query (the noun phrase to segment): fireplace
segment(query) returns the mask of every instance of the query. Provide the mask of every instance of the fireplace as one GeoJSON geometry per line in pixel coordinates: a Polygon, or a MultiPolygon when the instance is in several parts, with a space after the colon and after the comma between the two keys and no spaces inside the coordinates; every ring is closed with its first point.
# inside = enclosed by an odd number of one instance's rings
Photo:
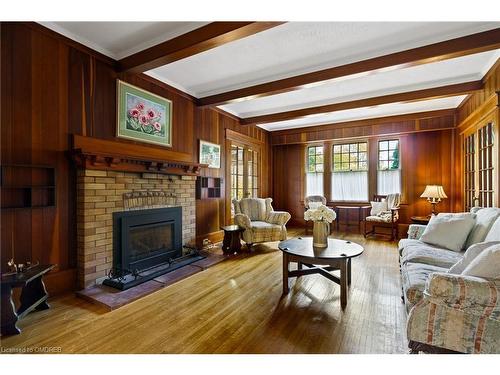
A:
{"type": "Polygon", "coordinates": [[[113,217],[113,268],[109,274],[109,278],[104,280],[103,284],[123,290],[147,281],[178,268],[203,258],[194,250],[183,256],[182,235],[182,207],[163,208],[114,212],[113,217]]]}

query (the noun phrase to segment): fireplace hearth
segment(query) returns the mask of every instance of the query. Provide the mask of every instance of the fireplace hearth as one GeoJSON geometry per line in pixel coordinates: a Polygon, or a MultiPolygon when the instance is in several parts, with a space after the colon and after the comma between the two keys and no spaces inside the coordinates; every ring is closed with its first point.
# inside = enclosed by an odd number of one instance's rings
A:
{"type": "Polygon", "coordinates": [[[169,207],[164,208],[115,212],[113,216],[113,266],[103,284],[124,290],[204,258],[193,248],[183,253],[182,238],[182,207],[169,207]]]}

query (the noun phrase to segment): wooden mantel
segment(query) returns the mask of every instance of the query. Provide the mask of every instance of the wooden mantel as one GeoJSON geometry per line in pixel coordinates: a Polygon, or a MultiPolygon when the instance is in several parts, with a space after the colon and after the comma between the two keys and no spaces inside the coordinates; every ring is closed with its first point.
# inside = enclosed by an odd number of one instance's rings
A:
{"type": "Polygon", "coordinates": [[[72,144],[71,155],[77,166],[84,169],[125,171],[130,172],[148,172],[179,175],[198,175],[200,168],[207,167],[207,165],[192,162],[192,155],[185,153],[151,147],[129,143],[107,140],[73,134],[72,137],[72,144]]]}

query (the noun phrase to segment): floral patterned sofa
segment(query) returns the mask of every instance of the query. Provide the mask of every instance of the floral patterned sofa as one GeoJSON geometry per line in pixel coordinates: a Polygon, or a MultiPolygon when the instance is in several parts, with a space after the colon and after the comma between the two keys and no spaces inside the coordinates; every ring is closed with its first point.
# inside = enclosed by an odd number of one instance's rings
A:
{"type": "MultiPolygon", "coordinates": [[[[404,303],[408,312],[407,335],[411,352],[421,351],[435,353],[459,352],[464,353],[500,353],[500,279],[485,279],[448,273],[448,269],[464,256],[464,251],[456,252],[427,244],[419,240],[425,228],[423,225],[410,225],[409,238],[399,241],[399,249],[404,303]]],[[[500,231],[496,221],[500,221],[500,208],[490,228],[496,232],[492,235],[488,235],[488,241],[500,241],[500,231]]],[[[472,212],[479,216],[483,213],[476,209],[472,212]]],[[[489,233],[486,229],[485,236],[489,233]]]]}
{"type": "Polygon", "coordinates": [[[274,211],[271,198],[244,198],[240,200],[232,200],[235,212],[234,223],[245,229],[242,236],[249,249],[253,243],[277,241],[286,240],[287,237],[286,224],[291,218],[290,213],[282,211],[274,211]]]}

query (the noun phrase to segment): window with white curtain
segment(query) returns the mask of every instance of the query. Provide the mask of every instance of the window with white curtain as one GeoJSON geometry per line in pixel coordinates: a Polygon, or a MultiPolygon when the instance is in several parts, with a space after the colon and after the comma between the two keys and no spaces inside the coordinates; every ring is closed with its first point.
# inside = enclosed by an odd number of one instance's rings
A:
{"type": "Polygon", "coordinates": [[[306,196],[315,195],[323,195],[323,183],[324,161],[324,157],[323,146],[309,146],[307,149],[306,191],[306,196]]]}
{"type": "Polygon", "coordinates": [[[401,180],[400,157],[399,140],[384,140],[378,142],[378,161],[377,184],[377,193],[380,195],[384,195],[396,193],[401,193],[401,180]]]}
{"type": "Polygon", "coordinates": [[[355,143],[339,144],[333,146],[332,159],[333,172],[331,177],[332,181],[331,186],[331,192],[333,201],[368,201],[368,159],[367,142],[359,142],[355,143]]]}

